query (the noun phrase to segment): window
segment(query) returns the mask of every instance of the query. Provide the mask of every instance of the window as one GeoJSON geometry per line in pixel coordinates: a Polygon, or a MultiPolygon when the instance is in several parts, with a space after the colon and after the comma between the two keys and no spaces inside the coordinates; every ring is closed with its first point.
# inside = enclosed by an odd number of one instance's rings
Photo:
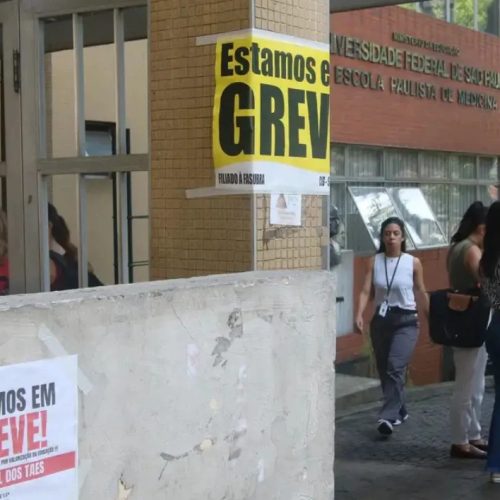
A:
{"type": "Polygon", "coordinates": [[[479,178],[484,180],[488,180],[495,181],[499,178],[498,175],[498,162],[496,158],[480,157],[479,160],[479,178]]]}
{"type": "Polygon", "coordinates": [[[476,25],[475,22],[475,2],[478,0],[455,0],[452,4],[451,17],[452,15],[452,22],[471,29],[474,29],[476,25]]]}
{"type": "Polygon", "coordinates": [[[355,204],[375,247],[378,248],[380,241],[379,234],[381,225],[384,220],[390,217],[397,217],[399,215],[386,189],[382,187],[351,187],[349,190],[355,204]]]}
{"type": "Polygon", "coordinates": [[[331,163],[331,171],[332,175],[338,176],[342,177],[345,176],[345,146],[332,146],[330,159],[331,163]]]}
{"type": "Polygon", "coordinates": [[[350,149],[347,157],[346,166],[346,175],[350,177],[359,178],[376,178],[382,176],[382,152],[379,150],[359,147],[350,149]]]}
{"type": "Polygon", "coordinates": [[[419,175],[418,168],[418,153],[410,151],[390,150],[385,151],[386,171],[386,177],[392,179],[417,179],[419,175]]]}
{"type": "Polygon", "coordinates": [[[407,232],[407,249],[434,247],[446,245],[446,239],[431,209],[420,188],[410,187],[385,188],[381,187],[353,187],[349,190],[376,249],[380,244],[380,228],[384,220],[390,217],[399,217],[405,221],[407,232]]]}
{"type": "Polygon", "coordinates": [[[403,4],[403,7],[434,17],[439,19],[446,20],[446,0],[422,0],[422,1],[403,4]]]}
{"type": "Polygon", "coordinates": [[[497,0],[478,0],[478,29],[481,31],[492,34],[497,35],[499,34],[499,12],[500,2],[497,0]]]}
{"type": "Polygon", "coordinates": [[[449,159],[450,165],[450,178],[455,180],[466,179],[468,180],[476,178],[476,158],[473,156],[463,156],[451,155],[449,159]]]}
{"type": "Polygon", "coordinates": [[[446,21],[458,24],[467,28],[477,30],[499,36],[500,32],[500,0],[422,0],[401,5],[402,7],[446,21]]]}
{"type": "Polygon", "coordinates": [[[438,153],[426,153],[421,153],[421,176],[424,177],[438,179],[445,179],[449,177],[448,160],[448,156],[444,154],[438,153]]]}
{"type": "Polygon", "coordinates": [[[345,164],[345,177],[340,175],[340,170],[332,166],[331,204],[336,207],[343,224],[342,238],[338,240],[342,247],[360,253],[373,251],[376,231],[373,227],[381,222],[380,217],[386,218],[388,207],[377,208],[374,213],[368,214],[367,206],[378,207],[389,195],[394,209],[409,225],[408,229],[417,247],[446,246],[457,227],[467,207],[477,199],[489,205],[496,197],[494,186],[500,181],[497,157],[492,157],[436,152],[423,152],[393,148],[377,149],[361,146],[336,144],[332,150],[337,160],[332,162],[338,165],[345,164]],[[346,194],[350,191],[354,196],[346,194]]]}

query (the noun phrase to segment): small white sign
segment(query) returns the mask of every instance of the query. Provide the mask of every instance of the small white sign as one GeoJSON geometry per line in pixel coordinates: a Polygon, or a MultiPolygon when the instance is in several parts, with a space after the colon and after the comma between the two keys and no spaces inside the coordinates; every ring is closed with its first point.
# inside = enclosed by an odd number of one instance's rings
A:
{"type": "Polygon", "coordinates": [[[17,500],[78,500],[77,456],[78,438],[78,426],[77,355],[0,367],[0,499],[17,500]]]}
{"type": "Polygon", "coordinates": [[[302,211],[301,206],[302,196],[294,194],[285,194],[282,193],[278,194],[271,194],[270,224],[277,225],[300,226],[302,223],[302,211]]]}

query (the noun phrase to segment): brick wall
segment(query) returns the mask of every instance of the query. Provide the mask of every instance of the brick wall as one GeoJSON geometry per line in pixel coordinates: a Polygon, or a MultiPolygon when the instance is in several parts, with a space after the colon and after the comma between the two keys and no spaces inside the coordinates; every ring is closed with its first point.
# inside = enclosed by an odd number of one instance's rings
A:
{"type": "MultiPolygon", "coordinates": [[[[336,142],[377,145],[386,145],[422,149],[490,154],[500,154],[500,110],[488,111],[440,101],[439,96],[435,101],[391,94],[389,80],[390,76],[432,83],[439,87],[443,86],[487,94],[497,97],[500,106],[500,91],[483,87],[370,63],[343,57],[332,57],[333,66],[353,67],[382,75],[385,81],[385,92],[368,90],[335,84],[332,88],[332,138],[336,142]]],[[[424,54],[449,61],[480,68],[500,71],[500,38],[470,30],[398,7],[389,7],[331,15],[331,30],[336,33],[424,54]],[[458,57],[449,56],[421,48],[415,48],[392,41],[392,32],[404,33],[426,40],[457,47],[461,50],[458,57]]]]}
{"type": "Polygon", "coordinates": [[[151,0],[150,94],[151,98],[151,279],[170,278],[229,272],[248,271],[252,268],[251,219],[251,205],[249,196],[232,196],[186,200],[185,189],[214,186],[214,179],[211,144],[212,110],[215,85],[214,79],[215,45],[196,46],[196,36],[249,28],[249,9],[247,0],[198,0],[187,3],[181,0],[151,0]]]}
{"type": "MultiPolygon", "coordinates": [[[[186,200],[185,189],[214,186],[211,142],[211,127],[214,86],[215,45],[196,47],[196,36],[221,33],[250,27],[250,0],[197,0],[187,5],[179,0],[151,0],[151,11],[151,275],[152,279],[169,278],[226,272],[246,271],[253,268],[253,214],[250,196],[233,196],[186,200]]],[[[269,227],[269,197],[261,195],[256,197],[256,260],[258,269],[322,268],[321,247],[326,244],[327,230],[323,216],[324,204],[320,197],[303,197],[303,227],[298,229],[269,227]]],[[[314,0],[300,6],[296,0],[255,0],[255,27],[323,42],[328,41],[328,1],[314,0]]]]}
{"type": "MultiPolygon", "coordinates": [[[[302,196],[302,227],[292,228],[269,225],[270,210],[270,196],[260,194],[257,198],[257,269],[283,269],[299,268],[320,269],[322,265],[322,250],[328,243],[328,230],[323,213],[327,208],[322,196],[302,196]]],[[[327,43],[329,31],[328,19],[329,11],[328,1],[320,0],[312,0],[302,3],[295,0],[256,0],[256,28],[269,30],[279,33],[316,41],[327,43]]]]}
{"type": "MultiPolygon", "coordinates": [[[[420,335],[410,367],[410,378],[413,384],[420,385],[436,382],[441,379],[442,363],[442,348],[432,343],[429,338],[427,320],[421,317],[421,326],[420,335]]],[[[424,278],[427,290],[435,290],[447,286],[446,260],[447,248],[442,249],[423,251],[413,253],[421,260],[424,271],[424,278]]],[[[367,354],[367,340],[357,333],[354,333],[337,338],[337,363],[343,363],[358,358],[367,354]]],[[[357,308],[358,298],[365,275],[368,257],[359,257],[355,259],[354,272],[354,312],[357,308]]],[[[365,322],[368,323],[373,313],[373,308],[368,307],[365,314],[365,322]]]]}

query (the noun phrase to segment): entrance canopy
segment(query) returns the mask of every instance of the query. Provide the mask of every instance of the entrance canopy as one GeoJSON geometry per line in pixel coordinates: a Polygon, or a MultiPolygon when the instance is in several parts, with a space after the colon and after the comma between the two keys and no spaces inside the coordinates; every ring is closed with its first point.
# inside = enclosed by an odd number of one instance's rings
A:
{"type": "Polygon", "coordinates": [[[352,0],[330,0],[330,12],[338,12],[355,10],[369,8],[387,6],[413,2],[417,3],[418,0],[352,0]]]}

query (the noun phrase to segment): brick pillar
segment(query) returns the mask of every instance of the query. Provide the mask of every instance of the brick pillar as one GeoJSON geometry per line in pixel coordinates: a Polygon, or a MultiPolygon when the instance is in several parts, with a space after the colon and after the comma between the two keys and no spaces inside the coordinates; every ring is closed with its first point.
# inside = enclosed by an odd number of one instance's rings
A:
{"type": "Polygon", "coordinates": [[[303,227],[292,229],[269,226],[269,196],[255,195],[255,211],[250,195],[212,197],[186,200],[185,189],[214,186],[211,144],[213,99],[215,90],[214,73],[215,45],[196,46],[196,37],[255,27],[316,41],[327,42],[329,30],[329,0],[323,0],[212,0],[151,0],[151,202],[151,279],[157,279],[254,270],[254,246],[257,269],[322,268],[322,250],[327,240],[325,199],[315,196],[303,196],[303,227]]]}

